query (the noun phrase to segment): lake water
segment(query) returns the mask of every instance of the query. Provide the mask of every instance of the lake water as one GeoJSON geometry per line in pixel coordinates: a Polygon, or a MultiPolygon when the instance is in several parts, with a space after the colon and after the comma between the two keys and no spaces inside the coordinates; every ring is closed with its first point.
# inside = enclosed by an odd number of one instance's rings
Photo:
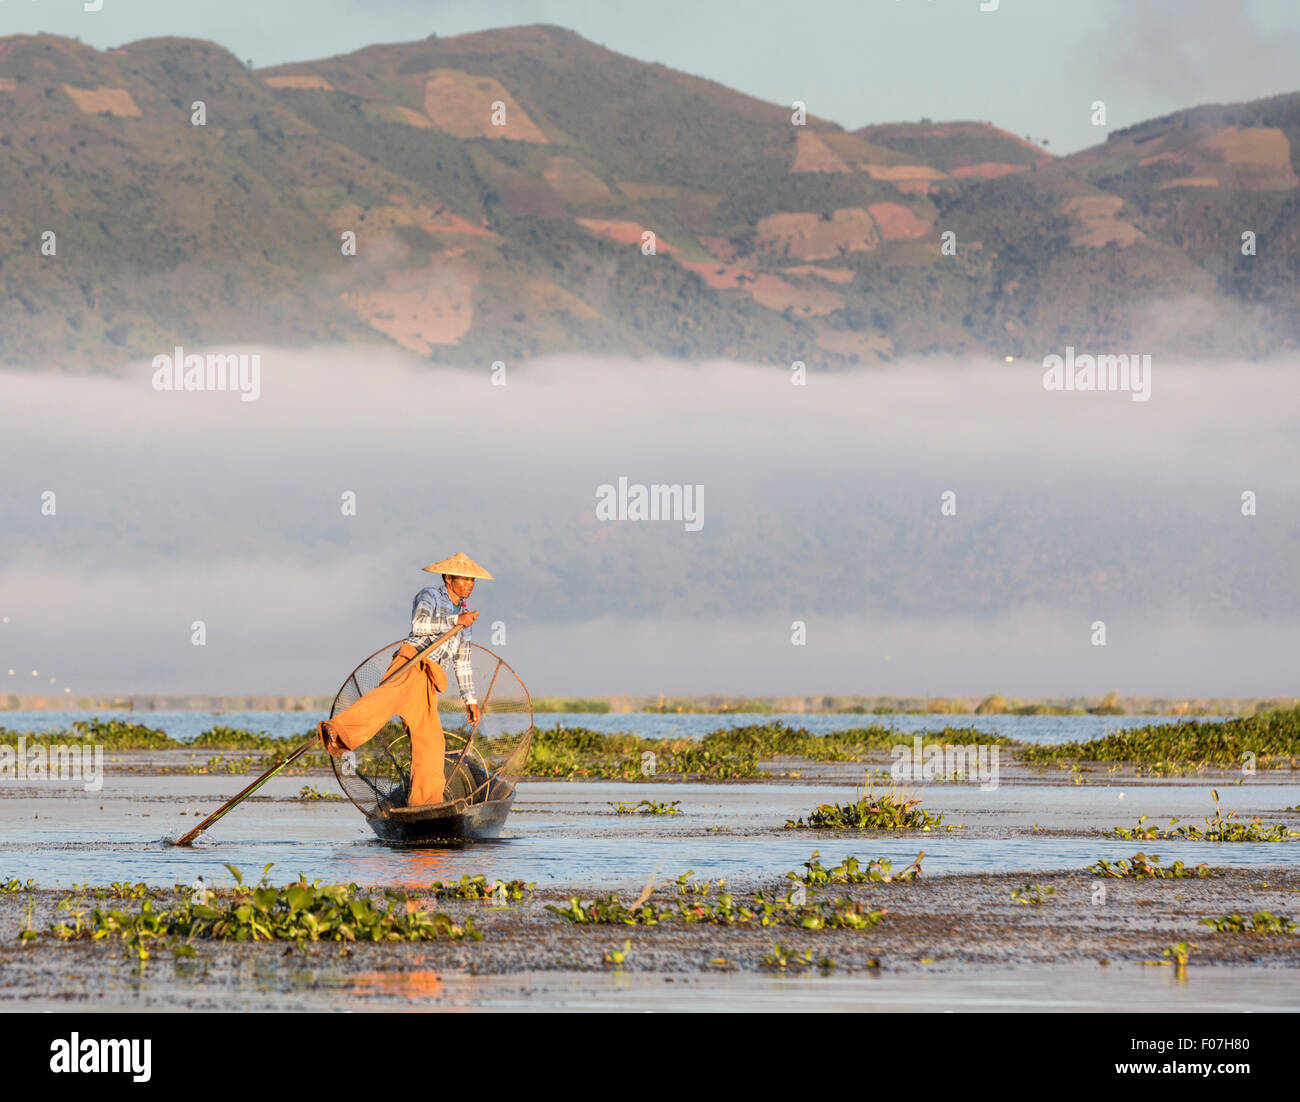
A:
{"type": "MultiPolygon", "coordinates": [[[[656,870],[672,877],[693,868],[703,879],[725,877],[738,886],[779,879],[816,849],[832,864],[850,855],[885,857],[902,869],[924,849],[926,874],[1079,869],[1101,857],[1115,862],[1141,849],[1164,859],[1236,867],[1293,865],[1300,860],[1300,842],[1232,844],[1172,840],[1144,843],[1102,836],[1116,824],[1130,825],[1141,813],[1199,823],[1212,808],[1207,785],[1003,786],[989,793],[974,785],[923,785],[926,808],[965,829],[893,836],[784,829],[783,824],[819,803],[846,798],[844,786],[771,783],[715,784],[596,782],[524,782],[500,841],[460,847],[403,848],[381,844],[347,801],[300,801],[293,798],[306,779],[331,792],[330,778],[278,777],[216,825],[191,848],[176,848],[160,841],[184,833],[246,783],[247,778],[215,775],[108,774],[102,792],[33,784],[11,789],[0,800],[0,877],[32,878],[44,887],[138,879],[164,888],[200,875],[227,884],[226,861],[250,872],[274,861],[270,881],[283,885],[299,876],[373,884],[409,884],[476,874],[537,882],[540,886],[637,888],[656,870]],[[680,801],[680,813],[672,816],[618,816],[612,805],[647,798],[680,801]],[[1032,832],[1034,825],[1081,833],[1077,836],[1032,832]]],[[[1260,778],[1228,792],[1226,807],[1297,826],[1296,818],[1280,810],[1297,802],[1297,787],[1260,778]]]]}
{"type": "MultiPolygon", "coordinates": [[[[1159,723],[1178,723],[1180,716],[1062,716],[895,714],[882,715],[808,714],[784,713],[779,714],[539,713],[533,718],[537,728],[582,727],[604,733],[628,732],[645,737],[700,737],[717,729],[780,721],[821,734],[879,724],[905,735],[942,730],[945,726],[966,727],[1027,742],[1048,744],[1097,738],[1111,731],[1159,723]]],[[[186,711],[88,712],[76,711],[0,711],[0,726],[13,731],[56,731],[70,729],[73,722],[94,717],[123,719],[162,729],[178,741],[187,741],[217,725],[266,732],[274,736],[307,736],[325,715],[302,711],[221,711],[186,711]]],[[[1216,717],[1201,717],[1201,721],[1214,722],[1216,717]]]]}

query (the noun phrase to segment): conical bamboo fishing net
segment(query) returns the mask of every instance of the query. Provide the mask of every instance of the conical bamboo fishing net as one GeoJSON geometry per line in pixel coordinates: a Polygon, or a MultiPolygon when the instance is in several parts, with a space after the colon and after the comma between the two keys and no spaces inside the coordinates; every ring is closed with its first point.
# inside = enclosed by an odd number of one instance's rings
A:
{"type": "MultiPolygon", "coordinates": [[[[471,644],[473,683],[483,719],[472,731],[460,697],[454,672],[449,672],[447,692],[438,695],[439,714],[446,740],[444,804],[470,805],[508,797],[526,768],[533,732],[533,718],[530,694],[513,669],[488,648],[471,644]]],[[[345,756],[330,759],[343,792],[369,818],[384,818],[394,809],[406,806],[410,785],[411,748],[408,728],[400,716],[392,716],[374,737],[345,756]]],[[[350,674],[336,696],[330,714],[332,718],[381,684],[401,640],[371,654],[350,674]]]]}

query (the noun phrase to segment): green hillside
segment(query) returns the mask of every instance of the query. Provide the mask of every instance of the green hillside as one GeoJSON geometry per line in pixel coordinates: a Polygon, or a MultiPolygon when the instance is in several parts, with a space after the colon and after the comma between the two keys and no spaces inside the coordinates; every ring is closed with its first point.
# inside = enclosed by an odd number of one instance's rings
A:
{"type": "Polygon", "coordinates": [[[1300,94],[1237,105],[1198,107],[1118,132],[1093,148],[1063,159],[984,122],[878,124],[851,132],[815,116],[795,128],[788,105],[765,103],[700,78],[616,54],[557,26],[530,26],[367,48],[339,57],[254,71],[213,43],[163,37],[104,52],[51,35],[0,37],[0,322],[0,363],[100,368],[184,345],[359,343],[400,347],[437,362],[479,364],[565,351],[840,366],[917,354],[970,353],[1038,358],[1066,343],[1215,356],[1265,355],[1295,344],[1300,331],[1300,94]],[[1241,255],[1242,231],[1256,233],[1257,256],[1241,255]],[[56,235],[56,255],[41,255],[47,230],[56,235]],[[941,252],[944,232],[955,233],[956,255],[941,252]],[[639,247],[647,230],[655,236],[654,256],[639,247]],[[356,235],[356,256],[343,254],[346,234],[356,235]],[[206,125],[191,124],[199,100],[206,125]]]}

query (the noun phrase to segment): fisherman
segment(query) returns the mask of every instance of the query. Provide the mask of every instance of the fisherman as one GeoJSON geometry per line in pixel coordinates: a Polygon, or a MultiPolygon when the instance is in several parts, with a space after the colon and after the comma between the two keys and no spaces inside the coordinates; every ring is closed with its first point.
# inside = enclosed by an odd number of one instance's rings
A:
{"type": "Polygon", "coordinates": [[[479,614],[466,608],[477,579],[492,580],[492,575],[460,552],[451,557],[425,566],[424,571],[443,575],[443,586],[422,588],[413,599],[410,634],[393,656],[386,678],[439,637],[459,624],[460,632],[393,680],[370,691],[346,709],[318,726],[322,743],[333,758],[361,746],[383,728],[394,714],[400,716],[409,728],[412,749],[411,786],[407,807],[416,808],[443,803],[445,780],[445,740],[438,712],[437,694],[447,689],[446,661],[452,659],[460,693],[471,727],[479,725],[482,713],[474,692],[471,659],[471,628],[479,614]]]}

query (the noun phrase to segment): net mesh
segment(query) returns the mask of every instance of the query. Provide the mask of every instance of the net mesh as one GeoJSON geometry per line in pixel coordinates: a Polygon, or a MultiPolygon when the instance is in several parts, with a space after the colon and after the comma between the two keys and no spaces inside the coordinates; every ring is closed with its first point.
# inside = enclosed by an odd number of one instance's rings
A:
{"type": "MultiPolygon", "coordinates": [[[[533,733],[532,705],[529,693],[513,669],[488,648],[471,643],[471,657],[475,694],[483,714],[479,725],[472,730],[457,690],[455,673],[449,671],[447,692],[438,695],[439,715],[446,741],[444,806],[466,805],[507,798],[525,770],[533,733]]],[[[330,759],[343,792],[368,817],[387,817],[393,810],[405,807],[410,789],[411,742],[407,724],[395,714],[366,742],[342,757],[330,759]]],[[[332,703],[331,718],[382,683],[401,640],[372,653],[346,679],[332,703]]]]}

